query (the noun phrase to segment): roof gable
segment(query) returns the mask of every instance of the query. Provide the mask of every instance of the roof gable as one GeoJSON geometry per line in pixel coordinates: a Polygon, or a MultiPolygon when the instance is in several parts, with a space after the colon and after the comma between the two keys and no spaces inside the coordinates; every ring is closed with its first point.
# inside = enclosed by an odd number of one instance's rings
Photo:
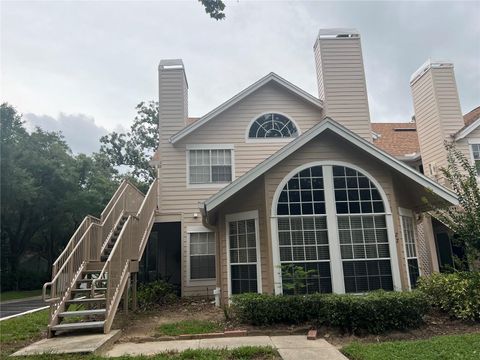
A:
{"type": "Polygon", "coordinates": [[[480,106],[479,106],[468,113],[464,115],[464,118],[465,126],[461,129],[455,134],[455,140],[460,140],[464,138],[469,135],[469,134],[480,126],[480,106]]]}
{"type": "Polygon", "coordinates": [[[276,83],[291,93],[299,97],[317,107],[323,110],[323,102],[319,99],[299,88],[273,72],[267,75],[245,89],[205,115],[177,133],[170,138],[170,143],[175,143],[187,136],[206,123],[231,107],[262,87],[272,82],[276,83]]]}
{"type": "Polygon", "coordinates": [[[388,166],[396,170],[422,186],[429,189],[438,196],[450,203],[454,204],[458,204],[458,200],[455,194],[451,191],[413,169],[375,146],[333,120],[327,117],[321,122],[290,143],[285,146],[267,159],[237,179],[204,202],[204,211],[207,213],[215,208],[257,178],[262,175],[297,150],[320,134],[327,130],[331,131],[342,137],[354,145],[361,148],[388,166]]]}

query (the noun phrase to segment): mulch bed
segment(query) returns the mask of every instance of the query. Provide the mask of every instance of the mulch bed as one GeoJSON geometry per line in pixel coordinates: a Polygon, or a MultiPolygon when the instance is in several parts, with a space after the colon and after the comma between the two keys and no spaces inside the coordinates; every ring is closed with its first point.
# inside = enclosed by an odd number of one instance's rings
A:
{"type": "MultiPolygon", "coordinates": [[[[202,298],[182,298],[174,304],[161,307],[152,311],[132,313],[126,316],[123,314],[118,316],[117,326],[124,330],[120,341],[125,342],[131,341],[136,342],[155,341],[160,340],[156,328],[161,324],[195,319],[202,320],[208,320],[216,322],[227,330],[247,330],[248,335],[267,335],[306,334],[312,326],[307,324],[299,325],[256,326],[241,324],[234,320],[226,321],[223,309],[215,307],[211,300],[202,298]]],[[[424,325],[419,328],[406,331],[396,331],[380,335],[357,335],[343,334],[336,329],[325,327],[318,328],[318,338],[324,338],[337,347],[341,347],[353,341],[366,342],[379,342],[397,340],[416,340],[430,338],[434,336],[480,332],[480,323],[471,323],[450,319],[447,315],[440,313],[433,313],[426,317],[424,325]]]]}

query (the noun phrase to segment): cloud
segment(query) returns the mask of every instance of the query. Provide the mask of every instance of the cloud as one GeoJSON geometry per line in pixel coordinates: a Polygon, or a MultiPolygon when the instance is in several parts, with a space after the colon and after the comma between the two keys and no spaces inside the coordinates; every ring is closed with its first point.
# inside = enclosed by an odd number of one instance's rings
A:
{"type": "Polygon", "coordinates": [[[410,120],[413,108],[408,80],[411,74],[428,58],[452,60],[454,64],[462,108],[465,113],[480,104],[480,1],[393,2],[257,1],[228,1],[224,22],[210,19],[197,1],[37,2],[2,2],[2,97],[24,111],[39,114],[74,113],[93,114],[100,125],[113,130],[118,124],[127,129],[135,115],[135,105],[143,100],[156,99],[158,95],[157,66],[161,58],[184,58],[189,86],[189,110],[191,116],[203,115],[272,70],[315,96],[317,90],[313,51],[313,44],[319,28],[350,27],[360,29],[372,119],[376,121],[410,120]]]}
{"type": "Polygon", "coordinates": [[[56,117],[45,115],[39,115],[32,113],[23,114],[28,129],[33,130],[36,126],[46,131],[54,131],[62,133],[67,143],[75,154],[81,153],[90,154],[99,150],[100,146],[99,138],[109,132],[105,128],[96,124],[94,118],[84,114],[69,114],[61,113],[56,117]]]}

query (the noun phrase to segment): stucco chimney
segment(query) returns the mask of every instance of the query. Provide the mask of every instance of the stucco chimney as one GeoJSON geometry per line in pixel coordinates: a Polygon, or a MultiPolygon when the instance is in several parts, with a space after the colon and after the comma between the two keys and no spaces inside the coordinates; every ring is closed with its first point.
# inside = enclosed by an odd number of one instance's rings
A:
{"type": "Polygon", "coordinates": [[[321,29],[314,45],[314,49],[319,93],[319,98],[324,101],[325,109],[325,114],[367,140],[372,141],[369,109],[360,37],[359,31],[352,29],[321,29]]]}
{"type": "Polygon", "coordinates": [[[185,127],[188,115],[188,85],[186,77],[184,65],[182,59],[166,59],[160,61],[159,68],[159,122],[160,142],[167,143],[170,137],[185,127]]]}
{"type": "Polygon", "coordinates": [[[443,178],[440,169],[447,165],[447,154],[444,145],[445,140],[450,141],[452,136],[464,126],[455,78],[453,64],[449,62],[441,62],[428,60],[411,76],[410,83],[412,94],[420,148],[424,170],[426,175],[443,183],[443,178]]]}

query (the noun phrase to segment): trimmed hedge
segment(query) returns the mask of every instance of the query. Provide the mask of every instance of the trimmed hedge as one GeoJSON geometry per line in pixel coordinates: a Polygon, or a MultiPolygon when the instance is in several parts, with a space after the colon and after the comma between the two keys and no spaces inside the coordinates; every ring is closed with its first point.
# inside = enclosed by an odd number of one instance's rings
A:
{"type": "Polygon", "coordinates": [[[427,299],[432,306],[439,308],[453,317],[463,320],[480,321],[480,272],[476,272],[435,273],[427,277],[421,277],[418,283],[418,289],[426,294],[427,299]]]}
{"type": "Polygon", "coordinates": [[[394,292],[376,291],[363,295],[341,294],[283,295],[256,294],[252,293],[237,295],[232,298],[232,309],[240,321],[257,325],[311,323],[336,327],[344,331],[355,333],[362,331],[375,334],[382,333],[389,330],[400,330],[417,327],[423,323],[423,316],[427,313],[429,308],[425,295],[417,291],[407,292],[394,292]]]}

